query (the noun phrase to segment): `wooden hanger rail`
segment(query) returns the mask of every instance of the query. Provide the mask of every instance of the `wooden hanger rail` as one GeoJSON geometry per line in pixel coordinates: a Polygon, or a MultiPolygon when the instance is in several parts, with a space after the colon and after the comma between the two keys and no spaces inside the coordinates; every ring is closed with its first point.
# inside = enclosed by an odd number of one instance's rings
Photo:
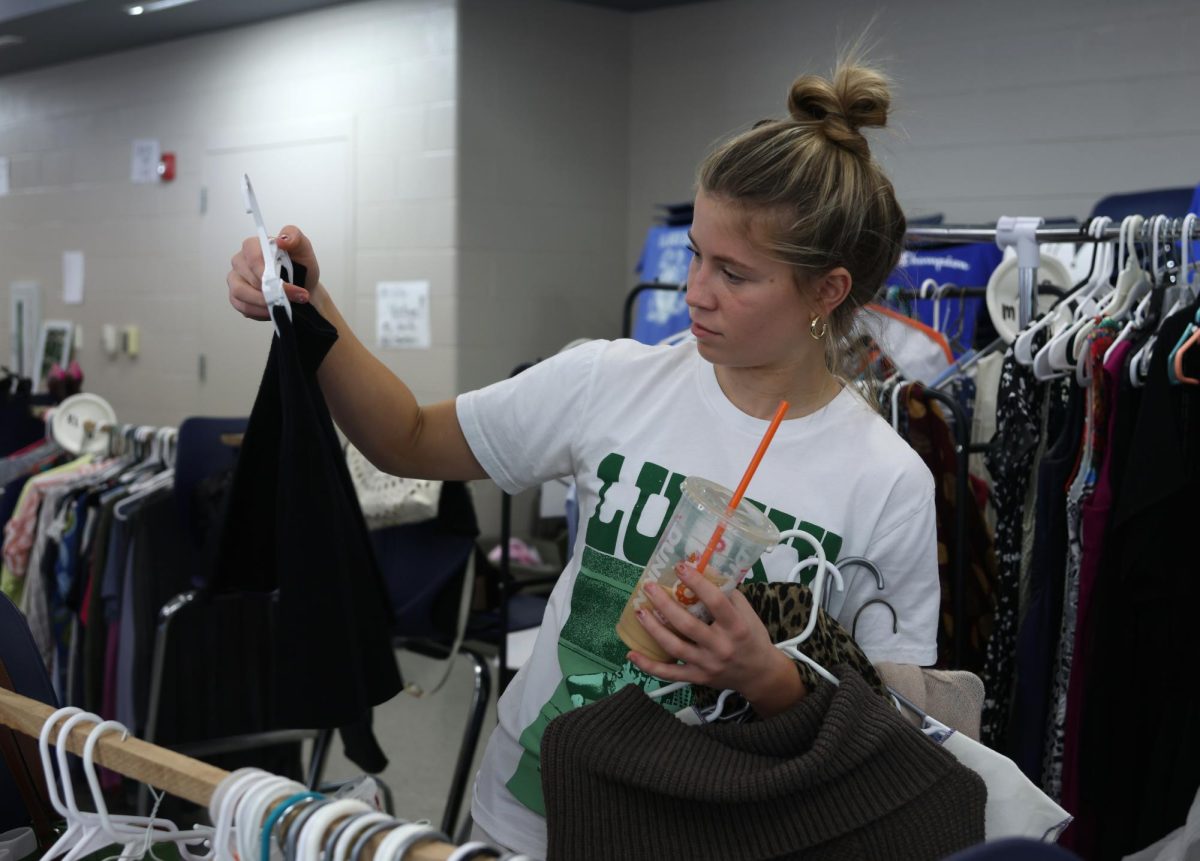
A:
{"type": "MultiPolygon", "coordinates": [[[[215,790],[228,775],[227,771],[131,736],[122,740],[118,734],[107,734],[97,741],[94,762],[121,774],[207,808],[215,790]]],[[[0,723],[27,736],[38,738],[45,722],[56,710],[40,702],[0,688],[0,723]]],[[[446,861],[457,847],[446,843],[430,841],[416,845],[406,855],[406,861],[446,861]]],[[[71,752],[81,754],[93,723],[82,723],[73,729],[66,745],[71,752]]],[[[382,834],[371,839],[362,856],[363,861],[373,861],[375,850],[384,838],[382,834]]]]}

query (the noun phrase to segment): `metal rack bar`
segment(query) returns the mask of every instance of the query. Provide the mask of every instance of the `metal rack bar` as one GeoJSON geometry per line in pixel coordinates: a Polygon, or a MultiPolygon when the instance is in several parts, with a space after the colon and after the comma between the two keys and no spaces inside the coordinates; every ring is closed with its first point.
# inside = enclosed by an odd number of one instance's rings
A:
{"type": "MultiPolygon", "coordinates": [[[[995,226],[953,226],[917,227],[908,229],[905,235],[906,243],[937,244],[991,242],[995,240],[997,231],[995,226]]],[[[1088,225],[1084,224],[1077,227],[1039,227],[1036,231],[1036,240],[1040,243],[1094,243],[1119,239],[1120,225],[1115,223],[1106,228],[1099,237],[1087,234],[1088,225]]],[[[1173,219],[1173,224],[1163,231],[1164,238],[1181,239],[1181,219],[1173,219]]],[[[1141,231],[1139,238],[1148,237],[1152,219],[1148,218],[1141,231]]],[[[1200,223],[1192,231],[1191,240],[1200,240],[1200,223]]]]}

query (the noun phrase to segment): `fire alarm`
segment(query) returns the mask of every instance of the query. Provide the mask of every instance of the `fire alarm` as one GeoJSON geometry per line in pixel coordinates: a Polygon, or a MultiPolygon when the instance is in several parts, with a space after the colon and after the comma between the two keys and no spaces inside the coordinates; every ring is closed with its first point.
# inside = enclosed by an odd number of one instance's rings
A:
{"type": "Polygon", "coordinates": [[[157,167],[157,173],[161,181],[171,181],[175,178],[176,158],[175,154],[171,152],[163,152],[157,167]]]}

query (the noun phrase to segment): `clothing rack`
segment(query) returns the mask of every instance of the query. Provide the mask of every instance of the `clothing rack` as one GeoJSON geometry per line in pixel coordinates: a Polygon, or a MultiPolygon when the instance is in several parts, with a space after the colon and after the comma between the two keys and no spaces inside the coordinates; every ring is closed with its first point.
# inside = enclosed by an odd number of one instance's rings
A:
{"type": "MultiPolygon", "coordinates": [[[[207,808],[216,789],[231,773],[221,769],[131,736],[123,739],[116,734],[108,734],[98,740],[94,758],[97,763],[121,774],[207,808]]],[[[0,687],[0,723],[27,736],[37,739],[46,721],[55,711],[52,707],[0,687]]],[[[457,847],[441,842],[430,841],[414,846],[405,856],[412,861],[446,861],[457,847]]],[[[92,725],[83,723],[73,729],[67,743],[68,750],[81,755],[92,725]]],[[[384,837],[379,834],[368,843],[360,861],[373,861],[375,850],[384,837]]]]}
{"type": "MultiPolygon", "coordinates": [[[[1038,245],[1049,243],[1091,243],[1112,241],[1120,238],[1122,228],[1118,223],[1093,233],[1085,223],[1075,227],[1045,227],[1043,217],[1010,217],[1000,217],[995,226],[935,226],[910,228],[905,233],[906,244],[919,246],[932,244],[994,242],[1001,248],[1015,247],[1018,255],[1019,296],[1018,325],[1024,329],[1033,319],[1035,287],[1039,260],[1038,245]]],[[[1171,219],[1159,235],[1166,239],[1200,239],[1200,228],[1192,227],[1189,237],[1183,237],[1182,219],[1171,219]]],[[[1154,218],[1146,218],[1137,236],[1137,241],[1148,241],[1153,229],[1154,218]]]]}

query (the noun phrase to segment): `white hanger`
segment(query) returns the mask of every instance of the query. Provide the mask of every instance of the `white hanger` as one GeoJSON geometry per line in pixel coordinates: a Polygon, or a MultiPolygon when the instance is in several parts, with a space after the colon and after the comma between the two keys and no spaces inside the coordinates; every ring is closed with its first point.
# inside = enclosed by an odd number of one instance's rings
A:
{"type": "Polygon", "coordinates": [[[1112,243],[1098,241],[1112,220],[1107,217],[1092,219],[1088,233],[1097,240],[1093,245],[1093,258],[1090,275],[1085,284],[1057,306],[1058,316],[1063,323],[1062,327],[1055,332],[1034,358],[1035,376],[1040,371],[1040,379],[1047,379],[1074,371],[1075,365],[1070,349],[1074,335],[1096,311],[1096,295],[1107,289],[1112,267],[1114,248],[1112,243]]]}
{"type": "Polygon", "coordinates": [[[354,843],[367,827],[391,821],[395,818],[381,812],[376,813],[369,813],[355,819],[338,837],[333,849],[332,856],[333,861],[347,861],[354,843]]]}
{"type": "Polygon", "coordinates": [[[234,840],[240,859],[254,859],[260,856],[261,837],[263,821],[273,803],[299,792],[305,791],[305,787],[297,781],[271,774],[250,787],[240,799],[234,818],[235,826],[234,840]]]}
{"type": "MultiPolygon", "coordinates": [[[[289,319],[292,320],[292,308],[283,289],[284,275],[290,283],[294,269],[292,262],[287,252],[281,250],[267,232],[256,197],[248,176],[244,174],[242,180],[242,189],[245,211],[253,216],[263,258],[262,292],[269,307],[279,307],[284,309],[289,319]]],[[[275,324],[277,333],[279,324],[275,324]]]]}
{"type": "Polygon", "coordinates": [[[215,825],[213,840],[213,851],[214,861],[231,861],[236,857],[230,842],[233,837],[234,816],[237,806],[245,791],[260,781],[271,776],[268,772],[257,768],[241,768],[233,772],[219,784],[210,800],[209,813],[215,825]]]}
{"type": "Polygon", "coordinates": [[[1122,270],[1118,276],[1116,288],[1101,307],[1099,315],[1116,319],[1124,317],[1130,310],[1134,301],[1141,297],[1142,291],[1150,287],[1137,252],[1136,237],[1146,220],[1138,214],[1124,220],[1121,236],[1123,252],[1127,241],[1128,247],[1122,270]]]}
{"type": "Polygon", "coordinates": [[[128,730],[123,724],[111,720],[97,723],[91,730],[85,743],[82,757],[85,776],[91,791],[96,812],[88,817],[95,816],[100,832],[111,842],[125,845],[120,858],[140,858],[145,856],[153,843],[170,842],[178,843],[181,856],[192,861],[204,861],[208,856],[196,855],[188,851],[183,844],[187,842],[198,842],[211,837],[212,829],[208,828],[182,833],[172,821],[160,818],[125,815],[109,816],[94,763],[94,748],[105,731],[121,731],[123,739],[128,737],[128,730]]]}
{"type": "Polygon", "coordinates": [[[84,714],[82,709],[75,707],[65,707],[57,710],[44,722],[38,740],[39,752],[44,772],[48,798],[55,811],[67,821],[67,828],[59,838],[43,856],[43,859],[52,859],[64,853],[82,836],[82,823],[72,818],[58,791],[58,780],[51,759],[49,749],[49,736],[54,726],[60,718],[84,714]]]}
{"type": "Polygon", "coordinates": [[[1120,231],[1119,259],[1123,261],[1116,285],[1097,309],[1094,317],[1089,318],[1076,335],[1072,351],[1075,359],[1075,373],[1077,382],[1083,387],[1090,383],[1092,371],[1088,355],[1088,338],[1100,319],[1117,316],[1144,278],[1144,272],[1137,257],[1134,235],[1141,227],[1145,220],[1141,215],[1132,215],[1123,219],[1120,231]],[[1128,254],[1125,248],[1128,241],[1128,254]]]}
{"type": "Polygon", "coordinates": [[[938,282],[933,278],[927,278],[922,281],[918,291],[918,298],[923,300],[931,299],[933,303],[932,308],[932,329],[940,331],[939,325],[940,295],[941,291],[938,282]]]}
{"type": "Polygon", "coordinates": [[[65,815],[68,825],[67,831],[43,858],[48,859],[62,856],[65,861],[75,861],[110,844],[109,838],[100,831],[98,819],[86,817],[77,807],[67,757],[67,741],[74,727],[84,721],[100,721],[97,715],[79,711],[66,719],[56,737],[56,755],[65,810],[59,811],[65,815]]]}
{"type": "Polygon", "coordinates": [[[891,392],[891,419],[893,428],[898,435],[900,433],[899,418],[899,400],[901,389],[905,386],[912,385],[912,382],[907,380],[897,380],[891,392]]]}
{"type": "Polygon", "coordinates": [[[1157,285],[1161,285],[1163,275],[1159,262],[1159,241],[1163,230],[1170,220],[1164,215],[1159,214],[1153,218],[1151,224],[1151,270],[1153,275],[1150,287],[1130,315],[1130,319],[1107,349],[1102,362],[1107,364],[1120,343],[1129,339],[1135,331],[1143,327],[1150,312],[1150,305],[1154,298],[1157,285]]]}
{"type": "MultiPolygon", "coordinates": [[[[780,543],[794,537],[804,540],[814,549],[819,567],[813,579],[813,612],[804,633],[797,642],[801,641],[807,637],[816,623],[816,610],[820,605],[820,597],[824,582],[826,569],[829,565],[824,548],[816,538],[806,531],[795,529],[781,532],[779,538],[780,543]]],[[[689,682],[678,681],[666,685],[646,693],[652,699],[657,699],[689,686],[689,682]]],[[[796,575],[806,567],[812,567],[811,558],[807,558],[797,563],[788,574],[786,581],[793,582],[796,575]]],[[[837,576],[840,589],[842,582],[840,572],[837,576]]]]}
{"type": "MultiPolygon", "coordinates": [[[[295,861],[320,861],[322,845],[328,828],[337,819],[354,814],[375,812],[373,807],[358,799],[343,798],[335,800],[322,807],[304,822],[296,843],[295,861]]],[[[376,849],[375,856],[382,859],[389,857],[380,851],[381,846],[376,849]]]]}
{"type": "Polygon", "coordinates": [[[426,822],[403,823],[397,828],[388,832],[376,849],[375,856],[383,861],[403,861],[409,850],[416,844],[433,840],[449,841],[448,837],[426,822]]]}

